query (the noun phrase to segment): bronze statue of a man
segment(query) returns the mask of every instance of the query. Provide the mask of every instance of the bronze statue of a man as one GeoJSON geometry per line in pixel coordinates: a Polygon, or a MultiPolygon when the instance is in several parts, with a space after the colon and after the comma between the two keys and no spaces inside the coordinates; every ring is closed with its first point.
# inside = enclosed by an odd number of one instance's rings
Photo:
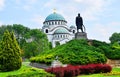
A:
{"type": "Polygon", "coordinates": [[[80,17],[80,13],[78,13],[78,17],[77,15],[76,20],[77,31],[78,33],[80,28],[83,33],[83,28],[84,24],[83,26],[83,20],[81,16],[80,17]]]}

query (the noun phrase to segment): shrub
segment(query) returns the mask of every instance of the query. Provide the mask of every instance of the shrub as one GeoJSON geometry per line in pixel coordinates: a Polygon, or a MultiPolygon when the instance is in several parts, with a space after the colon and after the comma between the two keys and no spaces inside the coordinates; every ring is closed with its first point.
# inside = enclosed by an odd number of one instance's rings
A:
{"type": "Polygon", "coordinates": [[[76,76],[80,74],[79,66],[68,65],[67,67],[64,67],[64,77],[72,77],[76,76]]]}
{"type": "Polygon", "coordinates": [[[112,68],[110,65],[106,64],[87,64],[89,65],[84,65],[80,66],[79,70],[81,71],[81,74],[87,74],[98,73],[102,73],[100,72],[104,73],[111,72],[112,68]]]}
{"type": "Polygon", "coordinates": [[[96,47],[98,49],[95,51],[102,53],[103,55],[104,53],[106,57],[110,59],[120,59],[120,46],[118,42],[117,42],[110,44],[103,42],[95,40],[92,41],[92,46],[96,47]]]}
{"type": "Polygon", "coordinates": [[[0,70],[3,71],[9,71],[16,70],[20,68],[22,63],[21,54],[21,50],[17,42],[15,36],[14,38],[14,33],[12,32],[13,33],[8,33],[10,32],[6,30],[4,33],[4,35],[0,44],[0,70]]]}
{"type": "Polygon", "coordinates": [[[70,65],[71,66],[63,67],[59,67],[49,68],[45,70],[50,73],[57,75],[55,76],[57,77],[74,77],[80,74],[80,72],[78,66],[74,66],[70,65]]]}
{"type": "Polygon", "coordinates": [[[81,74],[90,74],[94,73],[94,67],[92,66],[82,65],[84,66],[80,66],[79,70],[81,71],[81,74]]]}
{"type": "Polygon", "coordinates": [[[56,77],[74,77],[80,74],[87,74],[100,73],[104,73],[111,72],[112,68],[110,65],[106,64],[90,64],[86,65],[76,65],[78,66],[69,65],[66,67],[59,67],[49,68],[45,70],[48,72],[56,75],[56,77]]]}
{"type": "Polygon", "coordinates": [[[102,70],[103,73],[111,72],[112,68],[112,67],[106,64],[102,67],[103,72],[102,70]]]}
{"type": "Polygon", "coordinates": [[[62,68],[64,69],[64,77],[74,77],[75,75],[75,68],[73,66],[70,66],[62,68]]]}
{"type": "Polygon", "coordinates": [[[104,54],[102,54],[98,52],[97,53],[97,48],[96,48],[92,46],[88,45],[87,40],[82,40],[84,39],[78,40],[74,39],[76,40],[72,40],[70,41],[66,44],[58,46],[48,51],[42,53],[38,56],[31,58],[30,59],[31,62],[46,63],[51,64],[52,61],[55,60],[56,55],[57,56],[59,57],[59,61],[60,61],[64,64],[80,65],[84,65],[92,63],[106,63],[107,59],[104,54]]]}
{"type": "Polygon", "coordinates": [[[63,67],[58,67],[54,68],[51,68],[44,70],[48,72],[56,75],[56,77],[64,77],[64,73],[63,69],[64,71],[63,67]]]}

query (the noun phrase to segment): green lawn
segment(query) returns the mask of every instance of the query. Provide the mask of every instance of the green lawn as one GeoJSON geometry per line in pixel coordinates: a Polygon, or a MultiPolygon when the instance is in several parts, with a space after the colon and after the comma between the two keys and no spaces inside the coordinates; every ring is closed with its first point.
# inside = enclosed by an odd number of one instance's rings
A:
{"type": "MultiPolygon", "coordinates": [[[[18,70],[7,72],[0,72],[0,77],[7,77],[9,74],[9,76],[12,75],[20,75],[18,77],[24,76],[25,77],[27,76],[28,77],[30,76],[31,77],[30,75],[32,74],[33,75],[35,73],[38,75],[33,77],[39,77],[41,73],[42,77],[44,73],[45,74],[44,77],[45,77],[50,74],[47,73],[42,69],[35,68],[28,65],[30,63],[28,62],[23,62],[22,67],[18,70]]],[[[52,77],[52,76],[51,75],[51,77],[52,77]]]]}
{"type": "MultiPolygon", "coordinates": [[[[32,73],[34,71],[35,72],[39,72],[34,70],[38,70],[42,73],[40,74],[47,74],[43,71],[45,70],[35,68],[28,65],[30,63],[28,62],[23,62],[23,63],[22,67],[18,70],[9,72],[0,72],[0,77],[5,77],[9,75],[17,75],[25,73],[32,73]],[[31,70],[32,70],[32,71],[31,72],[31,70]]],[[[84,75],[80,75],[77,77],[120,77],[120,68],[113,68],[112,72],[110,73],[104,73],[98,74],[84,75]]],[[[40,77],[38,75],[34,77],[40,77]]],[[[20,75],[19,77],[23,76],[24,75],[20,75]]],[[[45,77],[46,77],[46,75],[44,76],[45,77]]],[[[47,76],[47,77],[48,77],[49,76],[47,76]]]]}
{"type": "Polygon", "coordinates": [[[97,74],[85,75],[80,75],[77,77],[120,77],[120,68],[112,68],[114,69],[110,72],[112,73],[105,73],[97,74]]]}
{"type": "Polygon", "coordinates": [[[13,75],[20,74],[24,72],[24,70],[31,68],[32,67],[30,67],[23,65],[22,66],[19,70],[17,70],[9,72],[0,72],[0,77],[5,77],[9,75],[13,75]]]}

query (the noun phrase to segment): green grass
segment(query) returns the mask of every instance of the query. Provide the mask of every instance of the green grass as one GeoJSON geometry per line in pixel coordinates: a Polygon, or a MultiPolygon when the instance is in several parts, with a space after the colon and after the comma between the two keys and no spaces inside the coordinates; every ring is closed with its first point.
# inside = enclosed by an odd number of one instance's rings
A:
{"type": "Polygon", "coordinates": [[[120,77],[120,68],[113,68],[111,72],[112,73],[105,73],[97,74],[85,75],[80,75],[77,77],[120,77]]]}
{"type": "MultiPolygon", "coordinates": [[[[34,71],[35,70],[37,70],[41,71],[42,74],[42,71],[44,75],[45,74],[44,70],[32,67],[28,65],[30,63],[28,62],[23,62],[22,67],[18,70],[7,72],[0,72],[0,77],[5,77],[9,75],[19,75],[23,73],[30,73],[34,71]],[[31,71],[32,69],[33,71],[31,71]]],[[[77,77],[120,77],[120,68],[112,68],[114,69],[110,72],[112,73],[104,73],[98,74],[84,75],[80,75],[77,77]]],[[[38,77],[40,76],[36,76],[34,77],[38,77]]],[[[36,71],[36,72],[37,72],[38,71],[36,71]]]]}
{"type": "Polygon", "coordinates": [[[7,72],[0,72],[0,77],[5,77],[9,75],[15,75],[23,73],[24,71],[25,70],[29,68],[32,68],[30,67],[25,65],[21,65],[23,66],[18,70],[7,72]]]}
{"type": "Polygon", "coordinates": [[[5,77],[13,75],[18,75],[16,76],[20,77],[24,75],[24,77],[29,76],[34,74],[35,76],[34,72],[35,73],[38,75],[33,77],[39,77],[41,73],[42,77],[44,73],[45,75],[44,74],[45,77],[50,74],[46,73],[43,69],[40,69],[29,66],[29,62],[23,62],[22,67],[18,70],[7,72],[0,72],[0,77],[5,77]]]}

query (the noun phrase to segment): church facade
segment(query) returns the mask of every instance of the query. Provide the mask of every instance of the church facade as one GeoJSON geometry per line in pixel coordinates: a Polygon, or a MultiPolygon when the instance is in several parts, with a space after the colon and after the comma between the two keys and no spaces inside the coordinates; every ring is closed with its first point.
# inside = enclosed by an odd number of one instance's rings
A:
{"type": "Polygon", "coordinates": [[[69,26],[68,27],[67,22],[63,16],[55,12],[47,16],[44,22],[43,23],[42,31],[47,34],[47,35],[49,42],[51,42],[53,47],[55,47],[57,44],[58,42],[60,45],[65,43],[75,38],[75,34],[77,31],[75,26],[69,26]]]}

